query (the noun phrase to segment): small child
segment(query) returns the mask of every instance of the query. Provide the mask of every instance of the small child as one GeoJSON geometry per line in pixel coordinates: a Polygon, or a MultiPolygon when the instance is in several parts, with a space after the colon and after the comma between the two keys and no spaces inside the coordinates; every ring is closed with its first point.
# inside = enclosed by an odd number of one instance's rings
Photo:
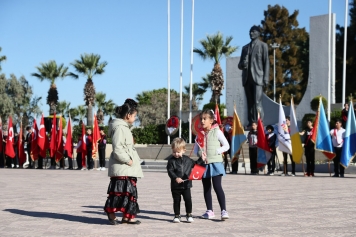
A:
{"type": "Polygon", "coordinates": [[[248,134],[249,151],[250,163],[251,175],[257,175],[259,174],[259,170],[257,168],[257,123],[255,122],[253,122],[251,126],[251,128],[252,128],[248,134]]]}
{"type": "MultiPolygon", "coordinates": [[[[167,165],[167,170],[168,174],[171,179],[171,189],[173,200],[173,204],[175,217],[172,222],[177,223],[181,222],[180,209],[181,195],[183,198],[185,203],[186,213],[186,219],[189,224],[194,221],[192,214],[192,204],[191,193],[190,189],[192,186],[192,180],[187,180],[191,172],[192,168],[196,162],[185,155],[184,156],[186,142],[181,138],[175,138],[172,142],[171,146],[172,148],[172,155],[171,155],[167,165]]],[[[196,163],[203,163],[201,159],[196,163]]]]}
{"type": "Polygon", "coordinates": [[[268,145],[272,154],[270,159],[268,162],[268,171],[267,175],[271,175],[272,176],[274,175],[275,165],[276,148],[275,146],[276,140],[276,136],[274,133],[274,129],[272,125],[268,125],[266,128],[268,134],[266,134],[267,142],[268,140],[268,145]]]}

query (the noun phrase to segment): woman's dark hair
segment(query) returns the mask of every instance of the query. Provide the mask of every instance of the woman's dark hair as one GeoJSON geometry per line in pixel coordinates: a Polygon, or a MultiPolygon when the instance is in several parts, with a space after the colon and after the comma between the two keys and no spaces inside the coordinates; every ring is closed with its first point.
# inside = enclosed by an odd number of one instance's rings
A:
{"type": "Polygon", "coordinates": [[[205,109],[207,110],[202,111],[200,115],[200,117],[201,119],[203,114],[208,114],[210,118],[214,120],[215,121],[211,124],[213,125],[217,123],[215,116],[214,111],[210,109],[205,109]]]}
{"type": "Polygon", "coordinates": [[[138,111],[137,108],[138,104],[132,99],[126,99],[123,105],[119,106],[118,105],[115,109],[116,116],[122,119],[124,119],[127,114],[133,114],[133,113],[138,111]]]}

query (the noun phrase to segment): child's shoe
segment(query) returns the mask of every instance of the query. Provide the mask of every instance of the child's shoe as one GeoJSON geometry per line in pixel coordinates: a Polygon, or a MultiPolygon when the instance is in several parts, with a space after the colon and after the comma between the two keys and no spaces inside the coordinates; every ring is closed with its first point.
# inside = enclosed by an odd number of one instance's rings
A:
{"type": "Polygon", "coordinates": [[[181,221],[181,216],[180,215],[176,215],[173,220],[173,223],[180,223],[181,221]]]}
{"type": "Polygon", "coordinates": [[[192,214],[187,214],[186,217],[188,223],[190,223],[194,222],[194,220],[192,216],[192,214]]]}
{"type": "Polygon", "coordinates": [[[206,219],[213,219],[215,216],[213,211],[211,210],[207,210],[201,217],[201,218],[206,219]]]}
{"type": "Polygon", "coordinates": [[[221,220],[229,219],[229,216],[227,211],[223,210],[221,213],[221,220]]]}

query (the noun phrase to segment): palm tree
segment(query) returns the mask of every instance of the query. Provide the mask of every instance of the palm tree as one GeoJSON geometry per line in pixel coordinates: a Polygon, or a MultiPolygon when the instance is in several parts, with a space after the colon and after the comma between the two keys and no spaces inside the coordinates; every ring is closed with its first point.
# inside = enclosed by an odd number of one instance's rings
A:
{"type": "Polygon", "coordinates": [[[98,108],[97,113],[98,124],[102,124],[104,120],[104,111],[103,113],[104,106],[106,102],[106,94],[105,94],[102,92],[97,92],[95,96],[95,101],[97,108],[98,108]]]}
{"type": "Polygon", "coordinates": [[[85,117],[86,113],[86,109],[84,105],[78,105],[76,109],[78,114],[79,120],[79,125],[82,125],[84,117],[85,117]]]}
{"type": "Polygon", "coordinates": [[[75,70],[79,73],[83,74],[87,77],[87,81],[84,88],[84,99],[85,103],[88,107],[87,120],[89,126],[93,126],[93,114],[92,107],[94,106],[95,102],[95,89],[94,85],[93,80],[92,81],[94,75],[99,75],[104,73],[104,69],[107,64],[106,60],[103,62],[99,62],[101,57],[97,54],[85,54],[80,56],[80,60],[76,60],[70,65],[74,66],[75,70]]]}
{"type": "Polygon", "coordinates": [[[220,65],[220,61],[222,57],[228,57],[238,49],[236,47],[229,45],[234,37],[230,36],[226,37],[224,42],[223,36],[219,31],[217,34],[211,35],[207,35],[207,39],[200,40],[200,44],[204,47],[201,49],[194,48],[193,52],[197,53],[203,60],[208,59],[212,59],[214,62],[214,67],[210,75],[211,79],[211,84],[213,92],[212,102],[216,102],[220,104],[220,98],[221,92],[224,87],[223,73],[220,65]]]}
{"type": "Polygon", "coordinates": [[[56,110],[56,108],[58,101],[58,93],[57,88],[55,84],[56,79],[58,78],[62,78],[62,79],[68,76],[70,76],[76,79],[77,77],[75,74],[68,72],[68,67],[64,67],[64,65],[62,64],[58,66],[56,62],[52,60],[47,63],[41,63],[41,67],[36,67],[38,71],[38,73],[32,73],[31,75],[38,78],[40,81],[49,80],[51,84],[48,93],[47,99],[47,103],[50,107],[50,115],[53,115],[56,110]]]}
{"type": "Polygon", "coordinates": [[[70,116],[72,120],[72,121],[77,122],[78,122],[81,120],[77,118],[79,114],[78,110],[76,109],[78,108],[70,108],[68,111],[68,116],[67,114],[68,118],[70,116]]]}
{"type": "Polygon", "coordinates": [[[112,115],[115,113],[115,109],[116,105],[115,104],[112,100],[109,100],[105,103],[104,108],[104,114],[109,116],[109,123],[110,123],[112,119],[112,115]]]}
{"type": "Polygon", "coordinates": [[[62,114],[62,116],[66,116],[69,117],[70,104],[72,103],[65,101],[59,101],[57,105],[57,113],[62,114]]]}
{"type": "MultiPolygon", "coordinates": [[[[203,101],[203,96],[206,91],[201,88],[198,83],[193,83],[192,86],[192,94],[193,98],[192,99],[197,105],[199,108],[199,104],[202,99],[203,101]]],[[[190,85],[186,86],[184,86],[185,91],[188,96],[190,93],[190,85]]]]}
{"type": "MultiPolygon", "coordinates": [[[[0,72],[2,70],[1,66],[1,62],[4,61],[6,61],[7,57],[6,59],[6,56],[2,55],[4,56],[0,56],[0,72]]],[[[0,53],[2,49],[0,46],[0,53]]]]}

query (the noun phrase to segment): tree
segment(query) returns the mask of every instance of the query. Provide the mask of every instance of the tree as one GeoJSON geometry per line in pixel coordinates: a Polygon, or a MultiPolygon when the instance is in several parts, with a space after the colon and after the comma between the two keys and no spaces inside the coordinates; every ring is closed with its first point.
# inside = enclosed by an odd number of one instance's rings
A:
{"type": "Polygon", "coordinates": [[[64,100],[65,101],[59,101],[57,105],[57,112],[58,114],[62,114],[63,117],[69,117],[69,115],[70,107],[71,103],[64,100]]]}
{"type": "Polygon", "coordinates": [[[84,101],[88,108],[87,118],[88,126],[93,126],[93,113],[92,108],[95,104],[95,89],[94,84],[92,79],[94,75],[100,75],[104,73],[104,69],[107,64],[107,61],[101,62],[100,61],[101,56],[97,54],[85,54],[80,56],[80,60],[75,60],[72,64],[77,72],[82,74],[87,77],[87,81],[84,88],[84,101]]]}
{"type": "Polygon", "coordinates": [[[210,101],[215,102],[217,101],[220,105],[220,100],[221,92],[224,88],[224,84],[223,73],[220,65],[220,61],[222,57],[228,57],[237,50],[237,47],[231,46],[230,44],[233,38],[232,36],[228,36],[224,41],[223,36],[219,31],[217,34],[211,35],[207,35],[207,38],[199,41],[202,45],[202,49],[194,48],[193,52],[197,53],[203,60],[210,59],[214,61],[214,66],[212,71],[210,75],[211,79],[211,85],[213,93],[212,97],[210,101]]]}
{"type": "Polygon", "coordinates": [[[109,100],[105,103],[104,108],[104,114],[109,116],[109,123],[111,122],[113,114],[115,113],[115,109],[116,105],[112,100],[109,100]]]}
{"type": "MultiPolygon", "coordinates": [[[[344,95],[348,96],[352,93],[355,98],[356,92],[356,80],[355,82],[356,74],[356,58],[355,54],[356,50],[356,0],[353,0],[350,4],[350,10],[349,14],[350,18],[350,24],[347,28],[347,41],[346,64],[346,94],[344,95]]],[[[344,48],[344,44],[345,26],[343,27],[337,24],[336,29],[337,30],[336,37],[336,57],[335,61],[336,67],[336,102],[338,103],[342,102],[343,75],[343,66],[344,48]]]]}
{"type": "MultiPolygon", "coordinates": [[[[295,95],[294,100],[297,105],[302,98],[304,92],[306,88],[308,77],[308,71],[306,71],[305,66],[309,65],[309,59],[308,42],[309,36],[305,29],[306,28],[298,28],[299,22],[298,24],[297,17],[300,11],[296,10],[290,15],[288,10],[285,7],[277,5],[274,6],[268,5],[268,9],[264,13],[264,20],[261,21],[263,32],[260,39],[269,45],[275,43],[279,44],[281,46],[275,51],[276,57],[276,96],[281,94],[283,103],[289,105],[291,97],[291,93],[295,95]]],[[[267,95],[271,98],[273,98],[273,80],[274,76],[273,69],[274,64],[273,55],[273,49],[269,47],[270,63],[271,69],[267,95]]]]}
{"type": "Polygon", "coordinates": [[[104,109],[107,102],[108,103],[113,103],[113,101],[112,100],[106,101],[106,94],[102,92],[97,92],[95,96],[95,102],[98,109],[97,111],[97,115],[98,123],[99,125],[103,125],[105,113],[104,109]]]}
{"type": "MultiPolygon", "coordinates": [[[[167,89],[165,88],[155,90],[142,92],[142,93],[137,95],[136,99],[138,103],[139,118],[142,126],[162,124],[165,124],[167,119],[167,89]]],[[[170,96],[171,94],[170,103],[170,111],[171,115],[175,115],[179,116],[179,103],[180,97],[179,93],[172,89],[171,88],[170,96]]],[[[183,93],[182,100],[183,102],[182,106],[182,110],[189,111],[189,95],[183,93]]],[[[194,102],[192,106],[193,110],[198,109],[194,102]]]]}
{"type": "Polygon", "coordinates": [[[64,65],[62,64],[58,66],[56,62],[52,60],[47,63],[41,63],[41,66],[37,67],[38,73],[32,73],[31,75],[38,78],[40,81],[49,80],[51,84],[48,93],[47,100],[47,104],[48,104],[50,108],[49,112],[52,116],[56,110],[56,108],[58,101],[58,93],[57,88],[55,84],[55,82],[58,78],[62,78],[62,79],[68,76],[70,76],[76,79],[78,77],[72,73],[68,72],[68,67],[64,67],[64,65]]]}
{"type": "MultiPolygon", "coordinates": [[[[1,56],[0,57],[0,72],[2,69],[1,64],[3,61],[7,61],[5,60],[7,59],[5,55],[1,56]]],[[[1,53],[2,49],[0,46],[0,51],[1,53]]]]}
{"type": "Polygon", "coordinates": [[[14,126],[18,125],[23,117],[23,125],[26,126],[32,123],[32,120],[40,114],[40,108],[39,108],[41,97],[33,96],[32,88],[27,81],[23,75],[18,79],[15,75],[11,74],[9,79],[5,78],[5,74],[0,74],[0,114],[3,121],[6,121],[9,115],[11,115],[13,119],[14,126]]]}
{"type": "MultiPolygon", "coordinates": [[[[203,96],[206,91],[206,89],[204,90],[201,86],[200,88],[199,83],[193,83],[192,86],[192,99],[197,105],[198,108],[201,100],[202,101],[203,100],[203,96]]],[[[185,92],[188,95],[190,95],[190,85],[186,86],[184,86],[185,92]]]]}

